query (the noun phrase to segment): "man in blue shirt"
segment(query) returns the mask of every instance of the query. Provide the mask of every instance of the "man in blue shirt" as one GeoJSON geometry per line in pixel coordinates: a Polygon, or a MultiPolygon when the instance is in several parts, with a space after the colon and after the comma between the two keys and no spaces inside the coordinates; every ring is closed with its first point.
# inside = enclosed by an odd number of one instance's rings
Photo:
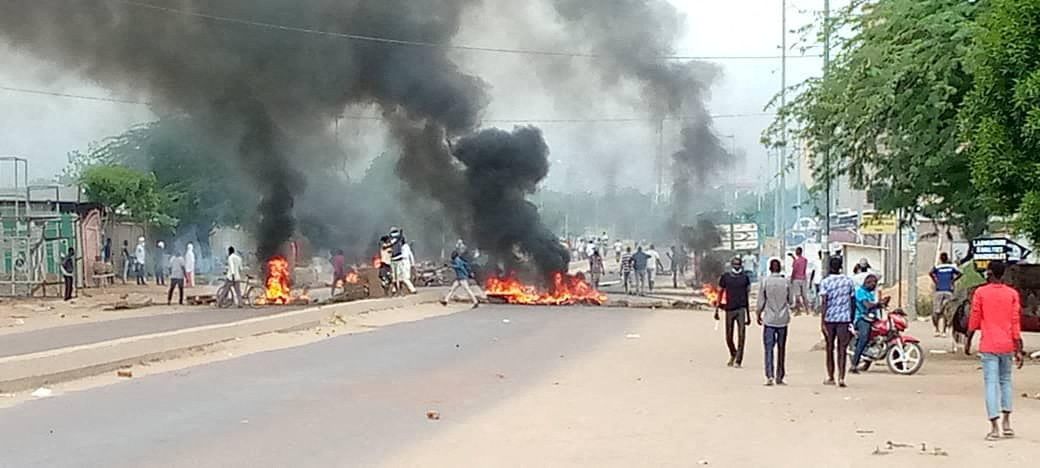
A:
{"type": "Polygon", "coordinates": [[[889,303],[890,298],[886,297],[878,302],[875,292],[878,280],[877,276],[869,273],[862,286],[857,289],[855,296],[855,315],[856,343],[851,365],[851,373],[859,374],[858,366],[863,353],[869,343],[871,328],[874,321],[880,318],[881,309],[889,303]]]}
{"type": "Polygon", "coordinates": [[[852,278],[842,274],[843,261],[841,257],[831,256],[828,266],[829,275],[821,281],[819,293],[822,311],[821,316],[821,329],[824,336],[826,353],[827,380],[824,385],[835,385],[835,371],[837,366],[838,375],[837,386],[845,387],[845,380],[847,348],[850,338],[849,326],[851,322],[854,304],[855,287],[852,278]]]}
{"type": "Polygon", "coordinates": [[[950,262],[948,254],[944,252],[940,254],[940,263],[931,270],[930,276],[935,287],[935,292],[933,298],[933,308],[932,319],[936,337],[941,336],[945,338],[947,329],[949,325],[949,320],[943,312],[946,304],[953,300],[955,284],[963,275],[957,266],[950,262]],[[940,320],[943,322],[943,327],[939,326],[940,320]]]}

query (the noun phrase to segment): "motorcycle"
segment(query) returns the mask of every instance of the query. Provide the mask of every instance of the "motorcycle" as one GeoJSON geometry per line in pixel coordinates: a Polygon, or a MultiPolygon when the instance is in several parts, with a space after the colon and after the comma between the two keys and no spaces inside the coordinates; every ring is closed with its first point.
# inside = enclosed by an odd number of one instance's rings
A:
{"type": "MultiPolygon", "coordinates": [[[[923,366],[925,355],[918,339],[908,334],[903,333],[908,327],[908,319],[906,313],[901,309],[896,309],[887,314],[886,318],[876,320],[872,323],[868,344],[861,358],[859,370],[864,372],[868,370],[874,362],[884,360],[891,372],[900,375],[912,375],[919,371],[923,366]]],[[[850,343],[847,353],[850,359],[854,356],[856,339],[850,343]]]]}

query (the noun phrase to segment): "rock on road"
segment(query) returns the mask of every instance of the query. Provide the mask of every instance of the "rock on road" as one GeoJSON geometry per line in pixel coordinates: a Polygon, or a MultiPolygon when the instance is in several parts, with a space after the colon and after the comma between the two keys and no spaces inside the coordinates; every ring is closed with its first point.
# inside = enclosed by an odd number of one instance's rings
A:
{"type": "MultiPolygon", "coordinates": [[[[789,350],[789,387],[762,387],[760,328],[750,327],[745,369],[727,369],[721,339],[705,312],[493,306],[331,339],[299,347],[266,352],[30,402],[0,411],[0,466],[213,467],[299,466],[757,466],[875,466],[942,466],[1023,465],[1040,454],[1035,401],[1016,399],[1019,439],[990,444],[980,441],[985,431],[979,378],[972,359],[931,359],[922,374],[907,378],[880,372],[850,377],[850,389],[822,387],[822,353],[807,351],[816,339],[816,319],[795,319],[789,350]],[[914,447],[886,450],[887,440],[914,447]],[[426,419],[429,411],[439,412],[440,420],[426,419]],[[920,454],[921,442],[933,453],[920,454]],[[878,446],[885,455],[872,455],[878,446]]],[[[1040,384],[1028,370],[1017,375],[1019,387],[1040,384]]]]}

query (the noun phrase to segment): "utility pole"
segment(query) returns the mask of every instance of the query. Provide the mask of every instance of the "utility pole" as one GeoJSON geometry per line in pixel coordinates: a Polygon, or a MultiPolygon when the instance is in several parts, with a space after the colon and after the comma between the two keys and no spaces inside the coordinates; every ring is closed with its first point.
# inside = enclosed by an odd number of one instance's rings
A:
{"type": "MultiPolygon", "coordinates": [[[[787,141],[788,135],[785,117],[781,117],[781,125],[782,143],[779,156],[779,184],[778,188],[779,222],[778,230],[780,237],[780,258],[784,258],[786,251],[786,204],[785,197],[786,185],[787,141]]],[[[782,8],[781,49],[781,108],[786,107],[786,64],[787,42],[786,0],[781,0],[782,8]]]]}
{"type": "Polygon", "coordinates": [[[658,139],[657,152],[655,164],[656,180],[654,198],[654,203],[655,209],[658,207],[661,201],[663,192],[664,168],[664,119],[662,118],[658,123],[657,134],[658,139]]]}
{"type": "MultiPolygon", "coordinates": [[[[829,236],[831,229],[831,194],[832,190],[831,183],[832,182],[829,146],[825,146],[823,150],[825,182],[825,212],[824,229],[821,239],[821,245],[824,250],[824,267],[825,275],[828,269],[830,253],[829,236]]],[[[825,79],[829,72],[831,39],[830,0],[824,0],[823,16],[824,28],[823,69],[823,74],[825,79]]]]}

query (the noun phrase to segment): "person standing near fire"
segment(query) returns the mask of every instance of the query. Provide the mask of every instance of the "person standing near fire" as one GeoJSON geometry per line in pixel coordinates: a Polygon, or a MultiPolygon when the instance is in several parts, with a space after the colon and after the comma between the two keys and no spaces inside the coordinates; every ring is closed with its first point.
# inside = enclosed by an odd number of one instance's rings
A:
{"type": "Polygon", "coordinates": [[[128,240],[123,240],[123,244],[121,252],[122,270],[122,281],[124,285],[126,284],[129,274],[132,270],[134,261],[130,253],[128,244],[128,240]]]}
{"type": "Polygon", "coordinates": [[[723,274],[719,281],[719,286],[726,297],[724,307],[726,318],[725,326],[726,336],[726,342],[730,356],[728,367],[741,367],[744,353],[746,336],[746,327],[750,324],[749,301],[750,279],[744,270],[740,257],[734,257],[731,261],[731,270],[723,274]],[[738,342],[734,344],[733,337],[734,330],[738,335],[738,342]]]}
{"type": "Polygon", "coordinates": [[[601,255],[599,249],[595,249],[589,261],[589,272],[590,280],[594,288],[599,289],[600,281],[605,270],[602,256],[601,255]]]}
{"type": "Polygon", "coordinates": [[[160,239],[156,244],[155,257],[154,272],[156,284],[161,286],[165,285],[166,270],[168,267],[170,255],[166,252],[165,243],[160,239]]]}
{"type": "Polygon", "coordinates": [[[334,296],[338,285],[342,285],[345,291],[346,286],[345,284],[347,275],[346,270],[346,260],[342,249],[336,249],[333,253],[331,260],[333,271],[332,286],[330,295],[334,296]]]}
{"type": "Polygon", "coordinates": [[[472,301],[472,307],[475,308],[479,307],[479,301],[477,297],[473,292],[469,285],[469,281],[472,275],[472,271],[468,263],[458,251],[453,251],[451,255],[451,266],[456,276],[456,278],[445,297],[440,301],[443,306],[447,306],[454,294],[460,287],[464,289],[472,301]]]}
{"type": "Polygon", "coordinates": [[[235,248],[232,246],[228,248],[228,256],[226,260],[226,272],[225,277],[226,281],[230,286],[229,290],[234,294],[234,299],[236,306],[240,308],[243,306],[240,285],[242,277],[242,258],[236,253],[235,248]]]}
{"type": "Polygon", "coordinates": [[[416,290],[411,280],[411,275],[415,260],[411,245],[402,238],[401,245],[401,252],[399,260],[394,260],[395,276],[399,280],[398,288],[400,291],[401,283],[406,287],[410,294],[415,294],[416,290]]]}
{"type": "Polygon", "coordinates": [[[630,294],[632,283],[632,271],[633,271],[631,247],[626,247],[624,252],[620,258],[620,272],[621,278],[626,295],[630,294]]]}

